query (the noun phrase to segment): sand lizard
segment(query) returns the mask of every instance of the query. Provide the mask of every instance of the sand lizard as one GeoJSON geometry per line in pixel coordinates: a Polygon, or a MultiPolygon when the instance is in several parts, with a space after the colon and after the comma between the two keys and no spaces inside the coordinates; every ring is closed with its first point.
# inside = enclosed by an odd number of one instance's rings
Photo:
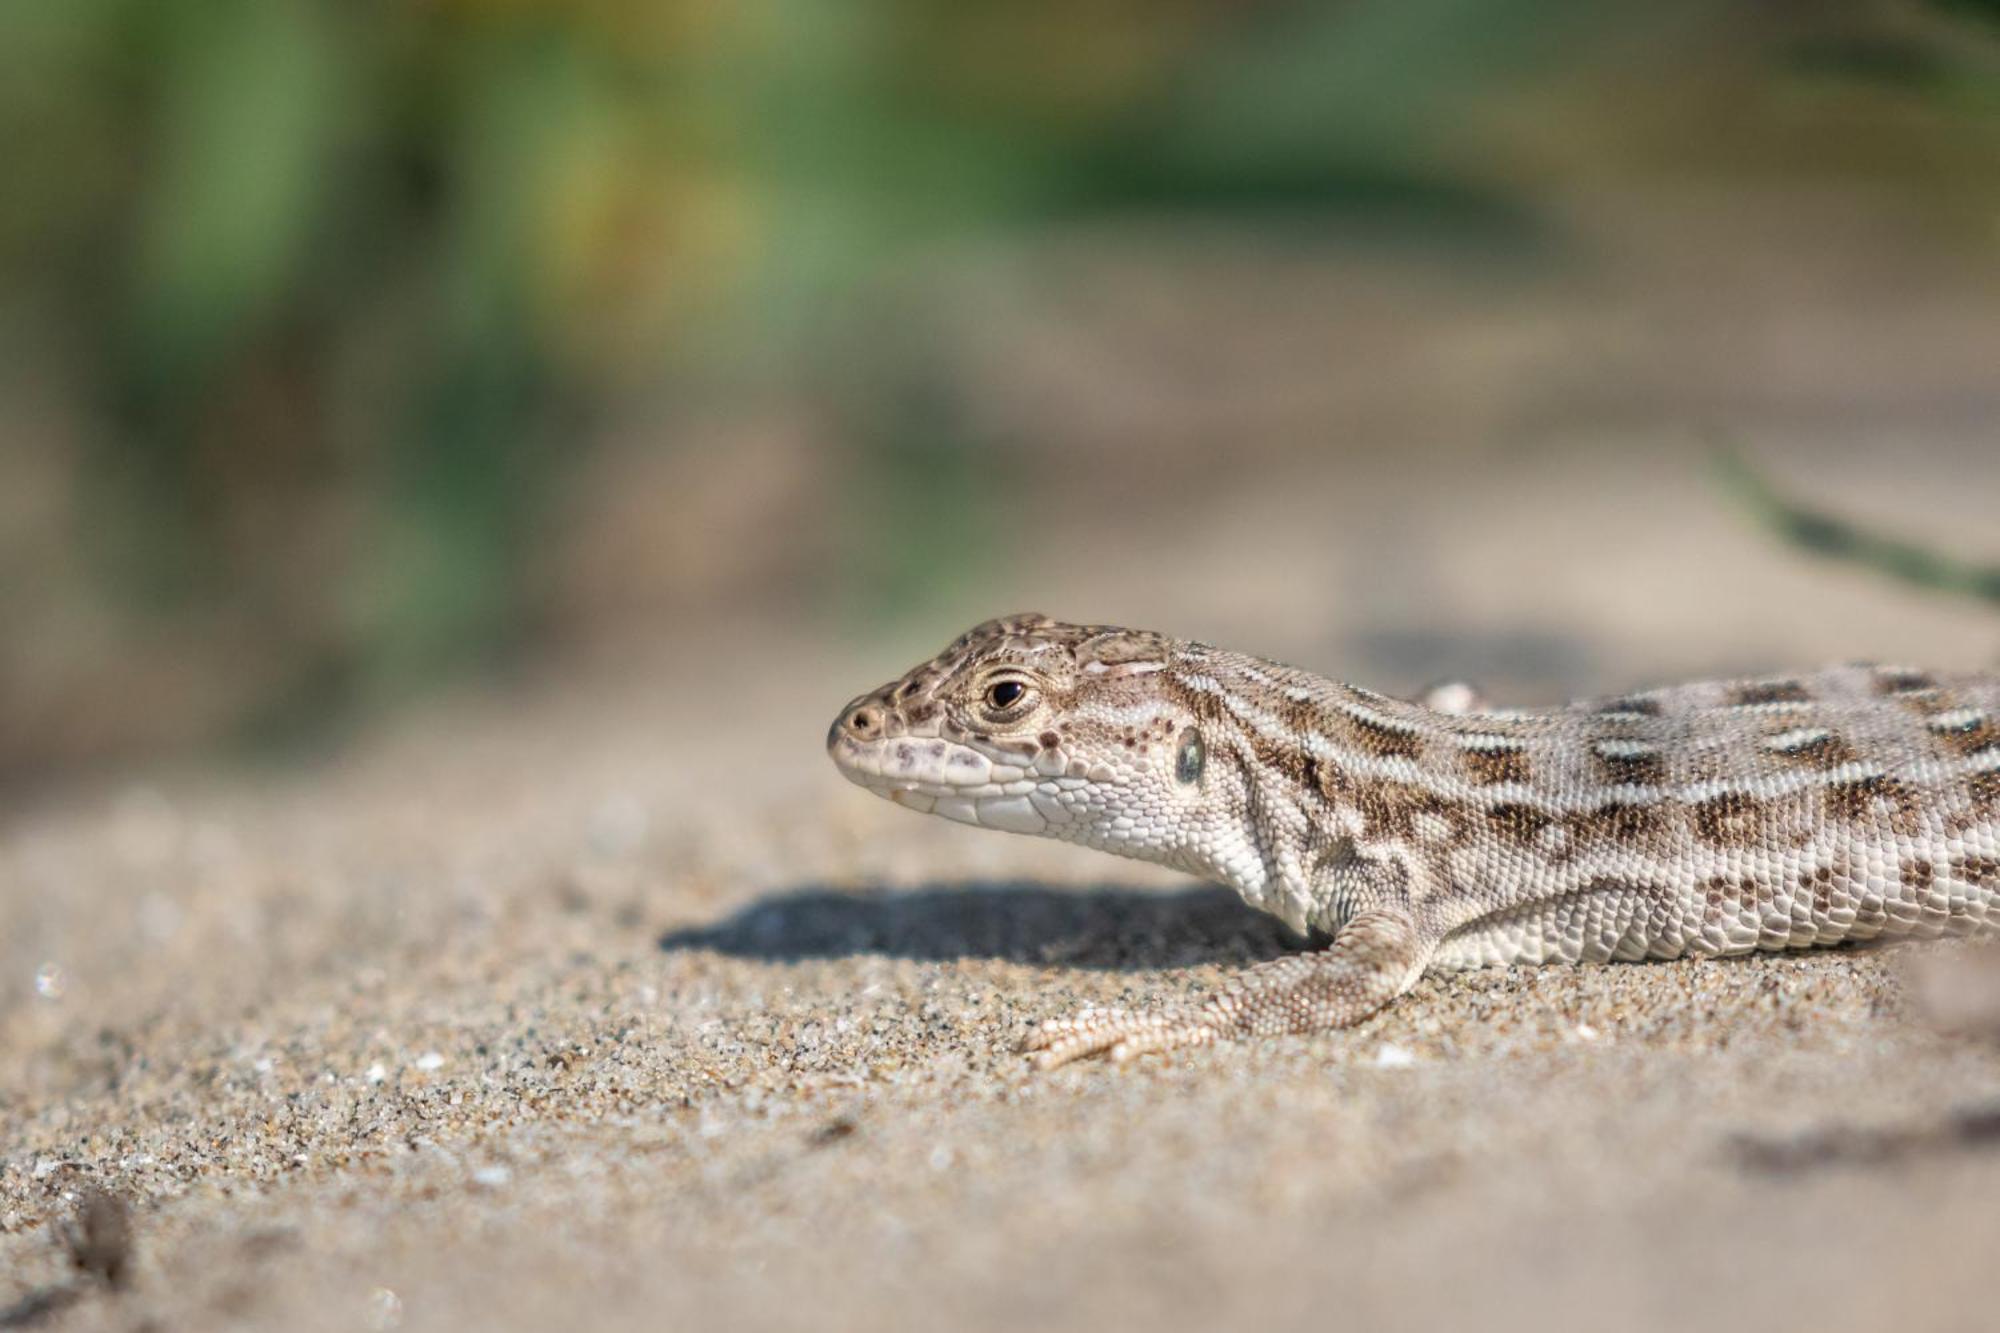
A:
{"type": "Polygon", "coordinates": [[[1045,1066],[1096,1053],[1118,1059],[1240,1035],[1312,1031],[1360,1022],[1434,968],[1714,956],[1897,936],[1932,937],[2000,925],[2000,677],[1850,664],[1800,677],[1700,682],[1541,711],[1495,710],[1451,687],[1430,703],[1392,698],[1273,662],[1149,632],[1067,624],[1027,613],[981,624],[899,680],[851,701],[829,731],[828,750],[846,777],[903,805],[975,825],[1068,840],[1222,881],[1296,931],[1330,934],[1331,946],[1255,966],[1215,995],[1165,1013],[1096,1010],[1044,1024],[1026,1042],[1045,1066]]]}

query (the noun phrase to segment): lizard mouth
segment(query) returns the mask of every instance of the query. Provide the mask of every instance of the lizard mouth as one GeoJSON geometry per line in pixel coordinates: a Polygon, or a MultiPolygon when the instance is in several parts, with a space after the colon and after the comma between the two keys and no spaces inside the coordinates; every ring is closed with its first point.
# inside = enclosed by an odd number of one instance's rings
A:
{"type": "Polygon", "coordinates": [[[1057,785],[1022,767],[996,762],[973,748],[942,739],[902,736],[868,741],[837,734],[829,741],[829,754],[845,778],[900,805],[972,825],[1028,833],[1047,833],[1052,823],[1068,822],[1069,812],[1056,800],[1057,785]]]}

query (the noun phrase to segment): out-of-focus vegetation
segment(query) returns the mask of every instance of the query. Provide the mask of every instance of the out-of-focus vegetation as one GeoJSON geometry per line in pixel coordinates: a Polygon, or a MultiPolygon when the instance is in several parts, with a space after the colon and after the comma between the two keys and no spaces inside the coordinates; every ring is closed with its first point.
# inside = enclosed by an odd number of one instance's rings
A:
{"type": "Polygon", "coordinates": [[[822,404],[831,456],[822,502],[851,516],[823,582],[900,601],[932,585],[938,541],[976,553],[996,482],[934,359],[912,278],[940,253],[1062,225],[1230,225],[1290,235],[1342,217],[1514,246],[1537,241],[1536,191],[1564,173],[1867,172],[1953,200],[1991,226],[2000,12],[1990,0],[1655,5],[1638,0],[737,0],[32,0],[0,7],[0,117],[9,181],[0,196],[0,489],[6,643],[0,647],[0,767],[327,718],[490,656],[551,618],[538,562],[579,460],[623,420],[688,421],[727,403],[789,394],[822,404]],[[231,686],[206,694],[161,683],[219,673],[231,686]]]}
{"type": "Polygon", "coordinates": [[[2000,604],[2000,567],[1967,559],[1929,544],[1874,531],[1851,519],[1808,506],[1788,496],[1736,451],[1719,452],[1715,466],[1721,485],[1747,508],[1754,518],[1781,539],[1810,554],[1870,569],[1914,587],[2000,604]]]}

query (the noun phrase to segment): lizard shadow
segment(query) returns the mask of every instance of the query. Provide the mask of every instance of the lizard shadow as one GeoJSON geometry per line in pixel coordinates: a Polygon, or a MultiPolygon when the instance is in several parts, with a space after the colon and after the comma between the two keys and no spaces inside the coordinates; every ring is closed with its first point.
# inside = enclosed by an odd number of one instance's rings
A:
{"type": "Polygon", "coordinates": [[[658,940],[663,951],[709,950],[733,956],[785,963],[866,954],[927,961],[977,959],[1110,970],[1147,970],[1215,964],[1249,964],[1297,951],[1305,942],[1273,918],[1248,907],[1234,892],[1215,886],[1160,891],[1113,885],[1071,890],[1019,881],[980,881],[905,889],[846,889],[809,885],[773,893],[710,925],[675,929],[658,940]]]}

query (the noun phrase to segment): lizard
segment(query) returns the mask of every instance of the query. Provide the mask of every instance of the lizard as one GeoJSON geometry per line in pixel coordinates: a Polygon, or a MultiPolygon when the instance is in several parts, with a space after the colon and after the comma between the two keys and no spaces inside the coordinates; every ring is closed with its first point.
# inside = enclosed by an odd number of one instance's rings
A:
{"type": "Polygon", "coordinates": [[[1220,881],[1300,934],[1332,942],[1250,967],[1208,997],[1160,1012],[1096,1009],[1039,1024],[1023,1045],[1044,1068],[1099,1054],[1117,1061],[1242,1036],[1310,1032],[1358,1024],[1432,971],[1498,965],[1708,957],[1897,937],[1930,938],[2000,928],[2000,676],[1856,663],[1795,676],[1702,681],[1535,710],[1496,709],[1460,683],[1408,701],[1200,642],[1025,613],[982,623],[900,678],[849,702],[828,730],[828,752],[845,777],[905,807],[974,825],[1065,840],[1220,881]]]}

